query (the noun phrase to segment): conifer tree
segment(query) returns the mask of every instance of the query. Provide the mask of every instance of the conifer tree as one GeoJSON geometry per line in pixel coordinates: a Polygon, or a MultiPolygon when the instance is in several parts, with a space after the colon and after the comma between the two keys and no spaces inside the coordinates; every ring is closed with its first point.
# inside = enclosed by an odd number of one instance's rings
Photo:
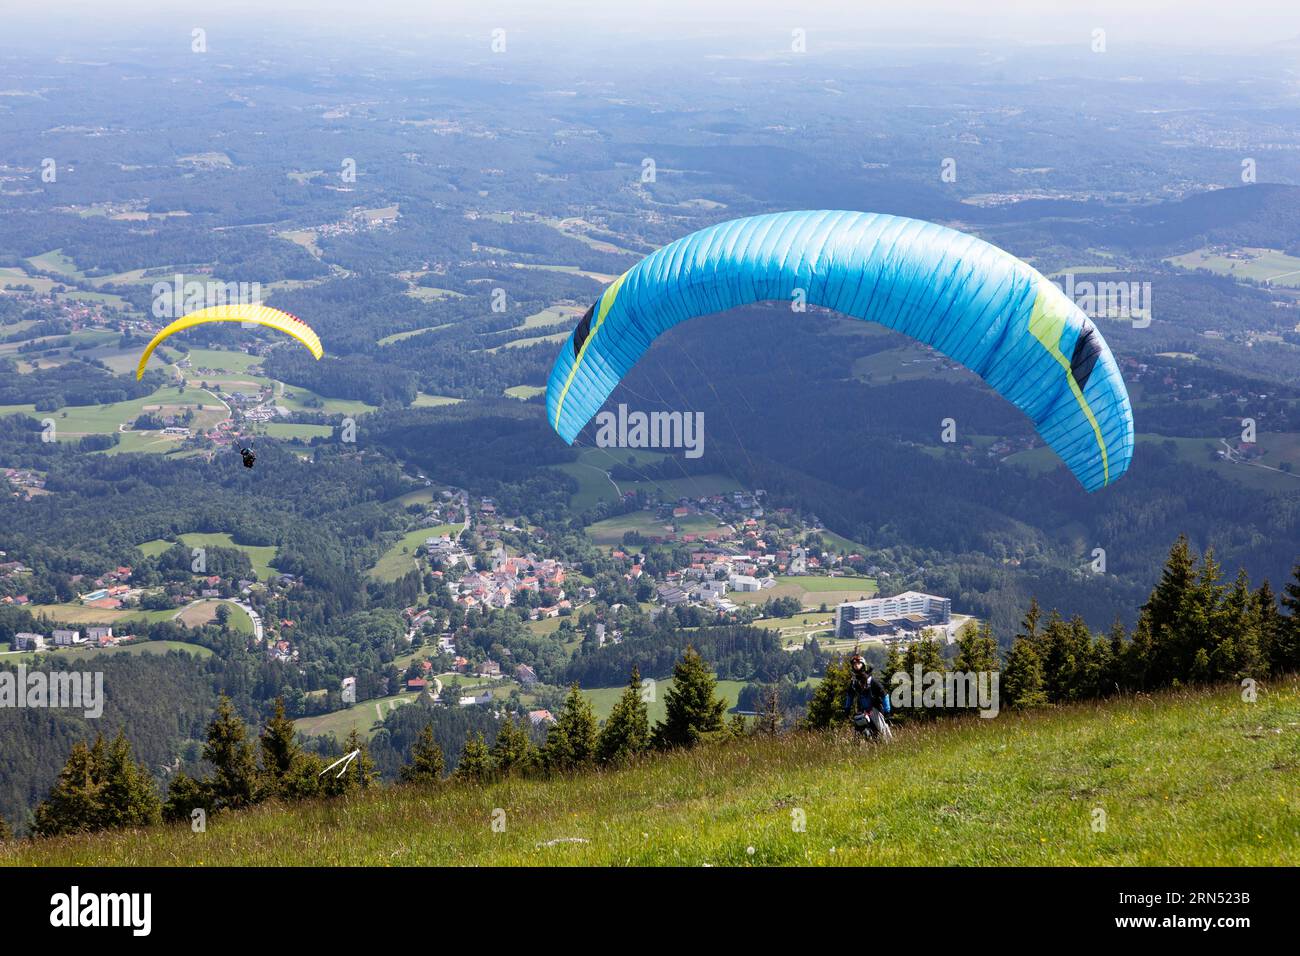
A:
{"type": "Polygon", "coordinates": [[[445,767],[444,753],[435,741],[432,724],[425,724],[412,748],[412,764],[401,767],[399,774],[401,781],[409,783],[432,784],[440,783],[445,767]]]}
{"type": "Polygon", "coordinates": [[[693,647],[688,645],[682,657],[674,667],[673,686],[665,695],[665,718],[655,726],[652,736],[653,745],[660,748],[691,747],[709,735],[724,730],[723,715],[726,709],[726,701],[716,697],[716,680],[710,669],[693,647]]]}
{"type": "MultiPolygon", "coordinates": [[[[849,664],[847,658],[836,656],[828,661],[822,681],[817,685],[810,700],[804,720],[805,726],[814,729],[825,729],[846,719],[844,711],[844,702],[847,696],[850,677],[849,672],[849,664]]],[[[901,666],[901,659],[894,670],[901,666]]]]}
{"type": "MultiPolygon", "coordinates": [[[[901,669],[912,682],[911,692],[913,705],[904,711],[900,709],[894,716],[895,721],[914,720],[934,720],[945,714],[942,707],[924,706],[924,683],[916,684],[914,679],[918,666],[923,676],[930,673],[945,674],[948,669],[938,642],[935,638],[925,636],[908,646],[902,656],[901,669]]],[[[885,681],[886,689],[892,691],[889,682],[885,681]]]]}
{"type": "Polygon", "coordinates": [[[1293,568],[1292,580],[1285,585],[1281,602],[1288,615],[1281,620],[1271,656],[1271,664],[1275,674],[1294,673],[1300,670],[1300,561],[1293,568]]]}
{"type": "Polygon", "coordinates": [[[456,768],[452,776],[457,781],[480,781],[489,777],[491,770],[491,762],[490,753],[481,732],[477,732],[466,740],[456,768]]]}
{"type": "Polygon", "coordinates": [[[1141,612],[1139,623],[1143,628],[1146,655],[1144,682],[1156,686],[1167,686],[1186,674],[1191,662],[1191,654],[1187,649],[1187,629],[1185,623],[1193,605],[1193,593],[1197,587],[1196,568],[1186,536],[1180,536],[1170,551],[1159,581],[1141,612]]]}
{"type": "Polygon", "coordinates": [[[337,796],[371,788],[378,783],[379,776],[369,751],[368,744],[355,727],[347,736],[342,746],[342,757],[357,751],[357,755],[349,761],[323,774],[324,792],[330,796],[337,796]]]}
{"type": "Polygon", "coordinates": [[[518,723],[508,715],[502,723],[490,752],[492,764],[495,771],[502,774],[526,772],[534,763],[537,756],[535,747],[522,720],[518,723]]]}
{"type": "Polygon", "coordinates": [[[968,673],[993,672],[1000,669],[997,641],[990,625],[987,621],[979,625],[969,624],[962,628],[958,638],[959,651],[954,663],[954,670],[968,673]]]}
{"type": "Polygon", "coordinates": [[[168,788],[167,797],[162,809],[163,819],[169,821],[190,821],[195,809],[211,809],[211,796],[208,788],[204,783],[195,779],[181,770],[172,779],[168,788]]]}
{"type": "Polygon", "coordinates": [[[292,720],[286,717],[283,697],[275,700],[273,715],[266,723],[259,740],[260,746],[264,789],[269,795],[284,796],[303,755],[297,740],[297,733],[292,720]]]}
{"type": "Polygon", "coordinates": [[[1115,693],[1126,688],[1128,684],[1128,677],[1126,673],[1125,662],[1128,651],[1128,637],[1126,627],[1121,619],[1117,614],[1108,636],[1108,666],[1103,673],[1104,681],[1103,694],[1115,693]]]}
{"type": "Polygon", "coordinates": [[[784,715],[780,697],[780,689],[778,684],[770,684],[761,689],[761,695],[756,722],[756,730],[760,733],[773,737],[779,733],[784,722],[784,715]]]}
{"type": "Polygon", "coordinates": [[[235,809],[247,806],[255,802],[257,795],[258,770],[253,748],[247,739],[245,724],[235,711],[232,702],[224,694],[219,698],[216,716],[207,729],[207,738],[202,755],[217,770],[208,785],[214,809],[235,809]]]}
{"type": "Polygon", "coordinates": [[[54,785],[44,801],[35,809],[34,832],[40,836],[50,836],[99,830],[101,823],[101,808],[100,793],[103,786],[93,751],[81,741],[72,746],[69,756],[54,785]]]}
{"type": "Polygon", "coordinates": [[[597,739],[597,723],[590,702],[580,691],[577,682],[570,689],[555,723],[550,727],[542,751],[542,759],[547,769],[552,771],[567,772],[582,768],[595,759],[597,739]]]}
{"type": "Polygon", "coordinates": [[[638,668],[634,666],[631,671],[628,684],[599,732],[596,751],[597,761],[603,765],[614,765],[626,762],[646,752],[650,745],[650,730],[647,707],[643,695],[642,683],[638,668]]]}
{"type": "Polygon", "coordinates": [[[1042,664],[1034,639],[1023,635],[1016,638],[1009,651],[1002,675],[1000,693],[1004,696],[1008,706],[1014,708],[1029,708],[1047,704],[1042,664]]]}
{"type": "Polygon", "coordinates": [[[103,771],[103,785],[99,795],[101,805],[100,826],[107,827],[145,826],[160,822],[162,806],[148,768],[136,763],[132,757],[130,745],[120,728],[117,735],[107,749],[103,771]]]}

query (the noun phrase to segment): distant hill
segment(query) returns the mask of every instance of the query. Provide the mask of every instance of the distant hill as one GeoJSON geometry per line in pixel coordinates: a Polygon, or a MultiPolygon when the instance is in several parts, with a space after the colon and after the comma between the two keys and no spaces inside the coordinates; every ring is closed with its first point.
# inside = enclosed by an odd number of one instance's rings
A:
{"type": "Polygon", "coordinates": [[[488,786],[386,789],[339,802],[272,806],[210,820],[206,834],[195,834],[186,826],[7,845],[0,849],[0,865],[852,865],[1300,865],[1300,833],[1295,826],[1300,775],[1300,683],[1294,678],[1260,690],[1258,703],[1244,703],[1237,687],[1117,700],[1106,703],[899,730],[895,743],[884,748],[819,734],[761,738],[671,755],[628,770],[553,780],[512,780],[488,786]]]}

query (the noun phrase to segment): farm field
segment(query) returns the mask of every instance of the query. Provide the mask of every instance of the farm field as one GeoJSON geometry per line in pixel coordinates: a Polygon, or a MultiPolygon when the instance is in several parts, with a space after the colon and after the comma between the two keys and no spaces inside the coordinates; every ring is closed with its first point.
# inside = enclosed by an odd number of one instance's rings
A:
{"type": "Polygon", "coordinates": [[[426,333],[449,327],[449,323],[444,323],[437,325],[424,327],[388,335],[377,340],[377,344],[381,346],[390,345],[426,333]]]}
{"type": "Polygon", "coordinates": [[[804,607],[818,607],[823,603],[830,607],[840,603],[868,598],[875,594],[878,589],[875,578],[848,576],[834,578],[814,576],[777,576],[777,585],[754,592],[742,592],[728,591],[727,598],[738,604],[749,603],[761,603],[773,598],[790,597],[798,599],[804,607]]]}
{"type": "Polygon", "coordinates": [[[36,617],[44,616],[57,623],[75,626],[100,624],[113,626],[130,621],[144,621],[155,623],[172,619],[176,613],[174,609],[162,610],[118,609],[98,609],[78,603],[64,604],[31,604],[27,609],[36,617]]]}
{"type": "Polygon", "coordinates": [[[293,723],[298,732],[310,736],[333,736],[341,743],[351,731],[355,730],[367,739],[372,735],[373,727],[382,720],[382,716],[399,706],[413,701],[419,696],[415,691],[360,702],[347,708],[321,715],[296,719],[293,723]]]}
{"type": "Polygon", "coordinates": [[[545,394],[546,388],[539,386],[518,385],[504,389],[504,394],[509,397],[521,400],[527,400],[545,394]]]}
{"type": "Polygon", "coordinates": [[[14,663],[20,662],[29,663],[33,661],[39,656],[47,658],[53,656],[70,664],[101,655],[125,654],[130,655],[161,655],[173,651],[179,651],[203,658],[211,657],[213,653],[209,648],[179,641],[165,640],[161,641],[147,641],[121,646],[101,648],[95,647],[78,647],[62,648],[52,652],[26,652],[6,655],[2,661],[14,663]]]}
{"type": "Polygon", "coordinates": [[[284,440],[298,440],[309,441],[314,438],[329,438],[334,432],[333,426],[321,425],[270,422],[257,427],[257,432],[273,438],[284,440]]]}
{"type": "Polygon", "coordinates": [[[381,557],[374,567],[367,572],[368,576],[381,581],[394,581],[415,568],[415,552],[429,537],[438,537],[444,534],[458,534],[462,529],[464,524],[444,524],[419,528],[408,532],[381,557]]]}
{"type": "MultiPolygon", "coordinates": [[[[213,533],[193,532],[179,535],[178,539],[188,548],[217,546],[242,550],[249,556],[252,567],[259,580],[265,582],[274,572],[272,567],[277,550],[276,546],[243,545],[236,543],[228,533],[213,533]]],[[[147,556],[156,556],[172,546],[171,542],[161,539],[156,539],[137,546],[147,556]]]]}
{"type": "Polygon", "coordinates": [[[1288,255],[1277,249],[1246,247],[1239,250],[1212,250],[1204,247],[1181,255],[1169,257],[1165,261],[1185,269],[1206,269],[1216,274],[1290,287],[1300,287],[1300,258],[1288,255]]]}

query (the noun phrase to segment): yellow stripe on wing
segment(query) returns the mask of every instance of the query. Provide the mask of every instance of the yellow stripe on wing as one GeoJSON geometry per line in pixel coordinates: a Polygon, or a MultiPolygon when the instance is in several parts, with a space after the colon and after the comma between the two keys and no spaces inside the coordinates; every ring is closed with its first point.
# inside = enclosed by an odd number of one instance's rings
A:
{"type": "Polygon", "coordinates": [[[1073,375],[1070,360],[1060,351],[1060,340],[1066,324],[1066,318],[1073,306],[1069,299],[1053,284],[1044,279],[1040,284],[1029,322],[1029,330],[1055,360],[1063,367],[1067,381],[1080,408],[1091,425],[1102,456],[1104,473],[1103,486],[1109,483],[1108,451],[1098,422],[1073,375]]]}
{"type": "Polygon", "coordinates": [[[602,294],[599,308],[586,338],[578,353],[568,374],[557,403],[553,426],[558,431],[562,408],[569,389],[586,352],[604,321],[628,273],[624,272],[602,294]]]}

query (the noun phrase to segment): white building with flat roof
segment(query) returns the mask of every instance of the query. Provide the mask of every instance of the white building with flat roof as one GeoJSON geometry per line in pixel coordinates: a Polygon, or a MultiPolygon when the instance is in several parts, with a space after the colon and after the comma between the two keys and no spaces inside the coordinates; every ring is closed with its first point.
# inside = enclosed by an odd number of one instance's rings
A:
{"type": "Polygon", "coordinates": [[[835,634],[843,639],[890,633],[900,629],[913,630],[932,625],[947,625],[951,619],[951,599],[919,592],[909,591],[898,595],[845,603],[836,607],[835,634]]]}

